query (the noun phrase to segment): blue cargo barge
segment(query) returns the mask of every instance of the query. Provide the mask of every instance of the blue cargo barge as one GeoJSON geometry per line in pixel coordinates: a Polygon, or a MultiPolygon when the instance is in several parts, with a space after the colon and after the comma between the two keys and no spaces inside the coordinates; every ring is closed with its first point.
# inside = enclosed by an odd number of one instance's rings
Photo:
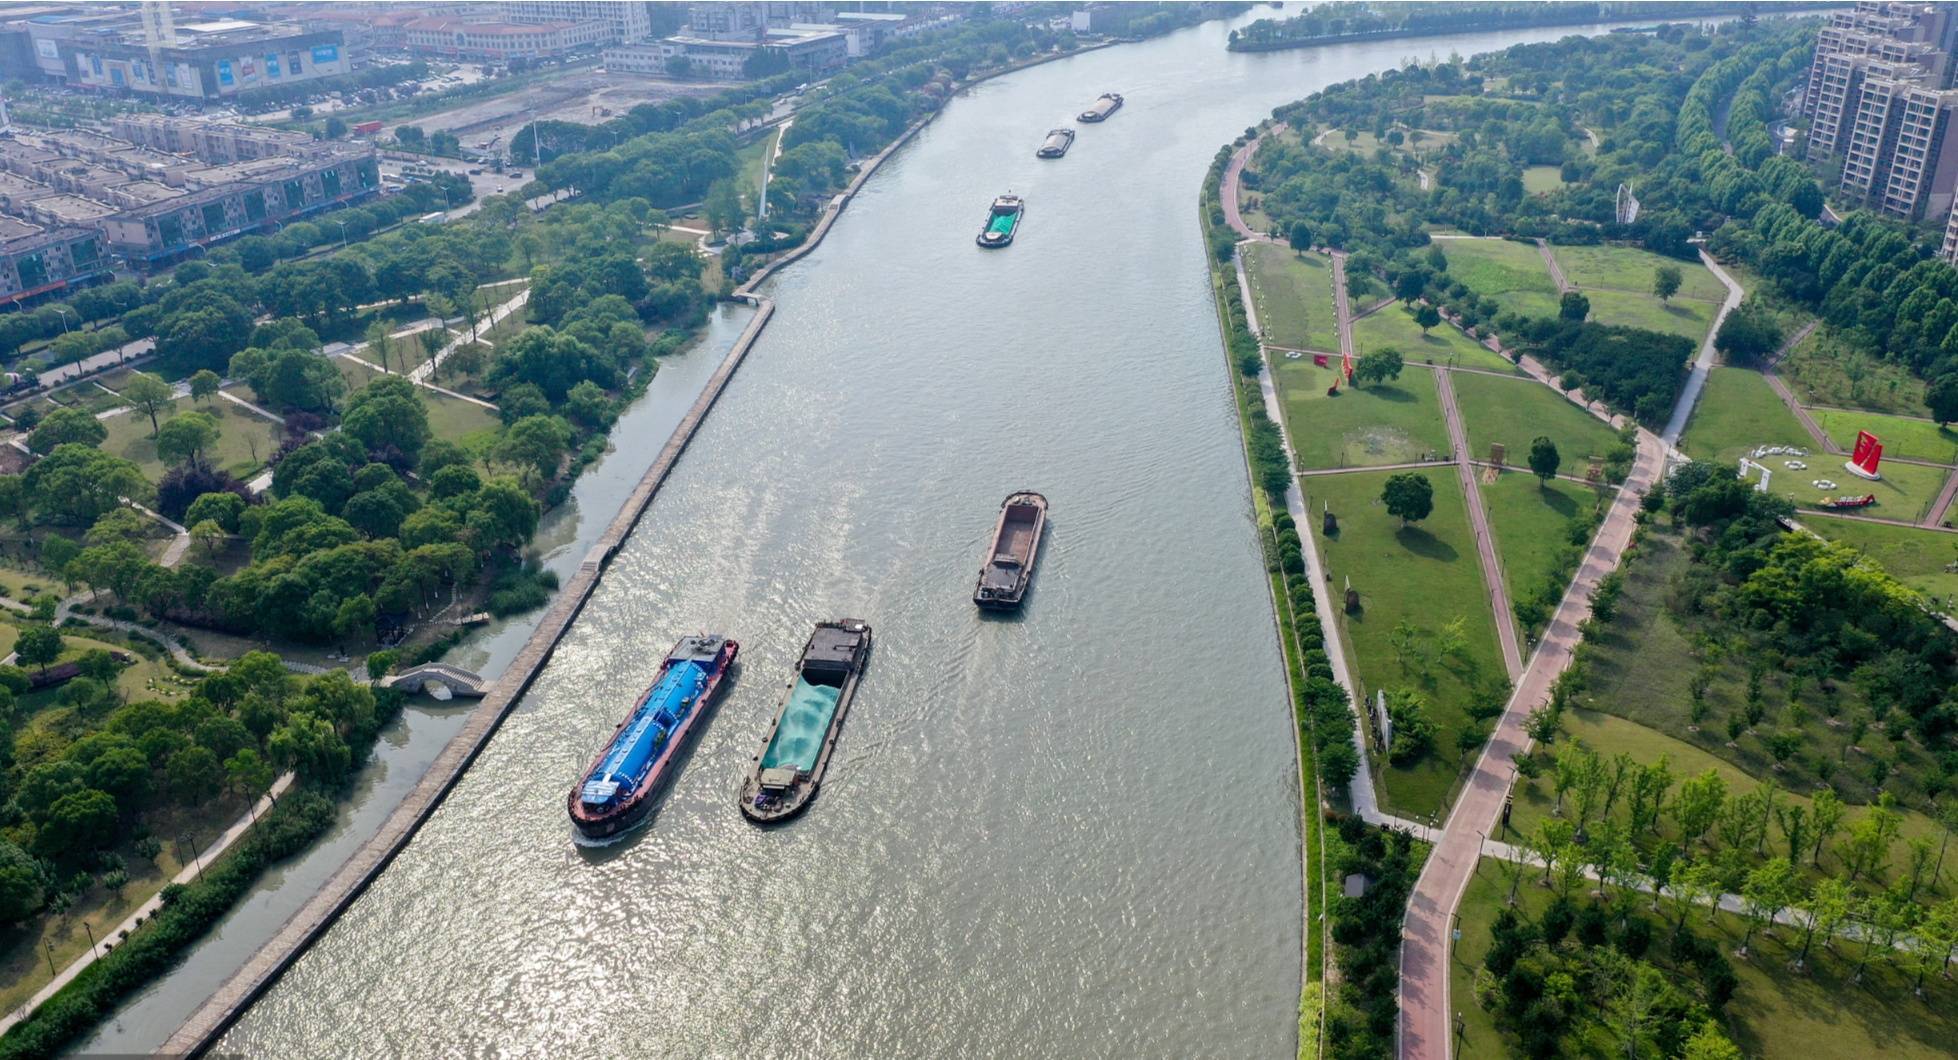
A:
{"type": "Polygon", "coordinates": [[[569,816],[582,841],[608,841],[644,822],[659,792],[679,769],[678,759],[694,733],[703,725],[712,701],[738,653],[739,643],[719,634],[703,634],[682,639],[663,661],[658,675],[566,798],[569,816]]]}

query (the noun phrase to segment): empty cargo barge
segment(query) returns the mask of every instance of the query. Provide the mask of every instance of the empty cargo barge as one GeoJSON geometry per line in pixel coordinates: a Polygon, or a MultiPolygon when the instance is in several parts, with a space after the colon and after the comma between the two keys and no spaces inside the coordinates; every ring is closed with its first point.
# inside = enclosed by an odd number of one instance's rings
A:
{"type": "Polygon", "coordinates": [[[1064,156],[1075,139],[1075,132],[1068,128],[1056,128],[1049,133],[1036,152],[1037,157],[1045,159],[1057,159],[1064,156]]]}
{"type": "Polygon", "coordinates": [[[753,760],[740,794],[740,811],[753,822],[764,824],[784,821],[802,811],[815,796],[832,757],[836,741],[855,694],[871,644],[871,628],[861,620],[841,619],[817,624],[798,661],[795,676],[789,681],[777,714],[753,760]]]}
{"type": "Polygon", "coordinates": [[[738,654],[739,643],[716,633],[683,638],[666,657],[657,676],[567,796],[569,818],[583,841],[608,841],[644,822],[660,791],[679,770],[679,758],[691,737],[703,726],[712,701],[738,654]]]}
{"type": "Polygon", "coordinates": [[[1103,93],[1090,108],[1077,115],[1079,121],[1093,123],[1097,123],[1107,120],[1112,114],[1123,106],[1124,100],[1121,95],[1113,93],[1103,93]]]}
{"type": "Polygon", "coordinates": [[[1020,606],[1031,581],[1047,510],[1047,502],[1043,495],[1028,490],[1011,495],[1003,502],[993,538],[975,588],[974,603],[983,609],[1010,610],[1020,606]]]}

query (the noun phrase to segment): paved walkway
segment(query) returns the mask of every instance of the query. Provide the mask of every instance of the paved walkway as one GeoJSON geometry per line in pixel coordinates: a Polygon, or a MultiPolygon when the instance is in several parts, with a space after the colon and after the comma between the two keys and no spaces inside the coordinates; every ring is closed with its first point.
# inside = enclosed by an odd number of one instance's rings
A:
{"type": "MultiPolygon", "coordinates": [[[[105,931],[100,943],[62,969],[50,982],[20,1006],[0,1019],[0,1034],[4,1033],[65,986],[123,938],[134,933],[162,907],[161,897],[153,895],[113,929],[105,931]]],[[[207,847],[198,850],[191,863],[185,866],[169,883],[187,884],[200,875],[202,863],[214,860],[250,829],[259,815],[266,813],[295,780],[294,773],[288,772],[278,778],[266,793],[207,847]]]]}
{"type": "Polygon", "coordinates": [[[1546,240],[1540,238],[1535,241],[1540,254],[1560,294],[1575,291],[1576,287],[1568,281],[1546,240]]]}
{"type": "Polygon", "coordinates": [[[1295,477],[1304,478],[1364,473],[1412,470],[1452,466],[1453,460],[1425,460],[1383,465],[1357,465],[1333,468],[1305,469],[1296,470],[1295,477]]]}
{"type": "Polygon", "coordinates": [[[1463,490],[1490,607],[1495,617],[1500,649],[1508,676],[1513,680],[1522,672],[1523,664],[1512,606],[1506,590],[1500,561],[1480,490],[1479,474],[1473,463],[1464,425],[1457,405],[1450,371],[1438,370],[1434,374],[1461,486],[1463,490]]]}
{"type": "Polygon", "coordinates": [[[1337,334],[1342,356],[1350,361],[1354,355],[1354,347],[1352,335],[1352,316],[1346,278],[1346,254],[1342,251],[1331,251],[1337,334]]]}
{"type": "MultiPolygon", "coordinates": [[[[1239,201],[1239,177],[1265,132],[1247,142],[1234,153],[1222,178],[1220,198],[1227,224],[1243,239],[1271,243],[1278,241],[1267,235],[1254,231],[1242,218],[1239,201]]],[[[1285,129],[1282,124],[1273,126],[1268,132],[1276,133],[1285,129]]]]}
{"type": "MultiPolygon", "coordinates": [[[[1728,288],[1728,296],[1717,315],[1664,433],[1658,437],[1641,429],[1632,468],[1527,665],[1419,877],[1404,920],[1401,959],[1401,1057],[1405,1060],[1445,1060],[1450,1054],[1453,1007],[1449,977],[1452,918],[1512,784],[1515,756],[1530,746],[1524,727],[1530,712],[1548,701],[1554,682],[1570,664],[1599,581],[1619,566],[1636,524],[1636,515],[1643,494],[1657,485],[1714,361],[1713,337],[1727,313],[1737,307],[1745,292],[1702,250],[1702,260],[1728,288]]],[[[1525,367],[1540,379],[1549,379],[1541,365],[1526,362],[1525,367]]]]}

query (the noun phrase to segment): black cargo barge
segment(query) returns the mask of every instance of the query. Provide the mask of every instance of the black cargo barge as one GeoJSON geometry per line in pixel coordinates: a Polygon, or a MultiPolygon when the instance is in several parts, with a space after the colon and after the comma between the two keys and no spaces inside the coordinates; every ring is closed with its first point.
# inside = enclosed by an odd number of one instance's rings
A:
{"type": "Polygon", "coordinates": [[[1121,95],[1114,93],[1103,93],[1091,107],[1078,115],[1077,120],[1090,123],[1097,123],[1105,121],[1124,105],[1124,100],[1121,95]]]}
{"type": "Polygon", "coordinates": [[[1069,128],[1058,128],[1051,130],[1036,152],[1036,157],[1044,159],[1057,159],[1064,156],[1075,139],[1075,131],[1069,128]]]}
{"type": "Polygon", "coordinates": [[[1030,585],[1048,507],[1043,495],[1029,490],[1011,494],[1003,503],[993,538],[975,588],[974,603],[981,608],[991,610],[1013,610],[1020,606],[1030,585]]]}
{"type": "Polygon", "coordinates": [[[758,825],[782,822],[801,812],[816,795],[862,675],[872,640],[871,627],[859,619],[818,622],[798,661],[795,674],[787,684],[778,713],[755,754],[740,793],[740,812],[758,825]]]}

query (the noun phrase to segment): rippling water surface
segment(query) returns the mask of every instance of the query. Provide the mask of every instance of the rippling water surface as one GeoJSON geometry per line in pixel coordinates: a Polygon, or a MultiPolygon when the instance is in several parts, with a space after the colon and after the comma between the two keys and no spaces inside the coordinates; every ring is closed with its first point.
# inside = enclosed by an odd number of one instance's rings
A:
{"type": "Polygon", "coordinates": [[[1419,54],[1477,51],[1564,30],[1256,55],[1229,55],[1219,23],[1034,68],[978,86],[883,168],[818,251],[773,286],[779,312],[534,688],[428,826],[343,920],[228,1034],[220,1049],[264,1056],[446,1055],[1193,1056],[1289,1055],[1294,1047],[1300,956],[1298,809],[1289,715],[1194,211],[1198,183],[1218,144],[1280,103],[1419,54]],[[741,673],[656,820],[630,841],[595,853],[570,844],[563,795],[677,636],[722,629],[744,642],[741,673]],[[878,643],[821,796],[803,819],[769,832],[747,825],[734,806],[739,780],[812,621],[846,614],[873,622],[878,643]],[[980,617],[968,597],[1001,497],[1023,487],[1045,492],[1053,512],[1036,585],[1020,619],[980,617]],[[1084,127],[1064,161],[1036,161],[1039,139],[1106,90],[1129,100],[1107,124],[1084,127]],[[992,196],[1011,190],[1030,204],[1015,246],[991,253],[972,245],[992,196]]]}

